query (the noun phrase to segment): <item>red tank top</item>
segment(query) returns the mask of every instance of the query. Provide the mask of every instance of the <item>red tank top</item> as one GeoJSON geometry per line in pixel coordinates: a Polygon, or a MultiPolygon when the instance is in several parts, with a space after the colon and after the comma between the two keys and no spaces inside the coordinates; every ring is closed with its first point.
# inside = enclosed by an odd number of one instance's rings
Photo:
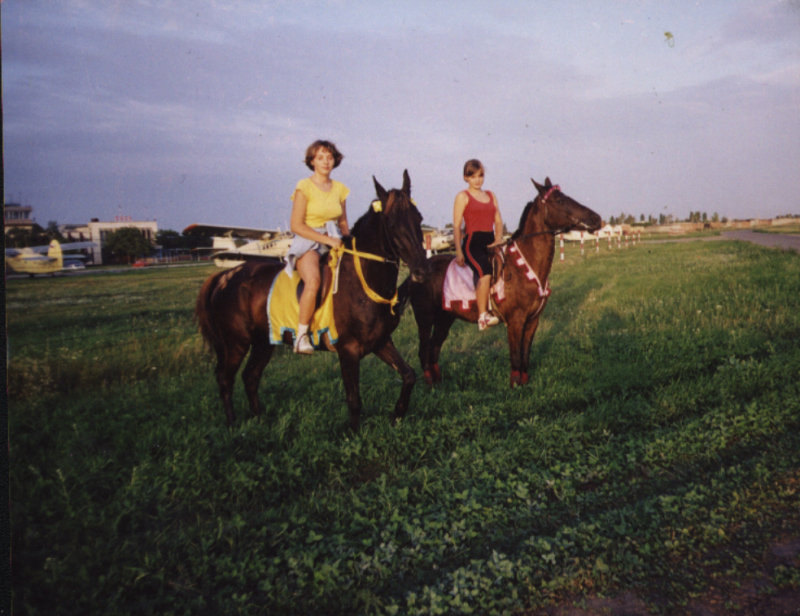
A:
{"type": "Polygon", "coordinates": [[[475,232],[482,231],[492,232],[494,229],[495,211],[494,196],[490,191],[486,191],[490,197],[490,201],[485,203],[478,200],[469,193],[469,191],[465,191],[468,197],[468,202],[465,208],[463,216],[466,228],[466,234],[471,234],[475,232]]]}

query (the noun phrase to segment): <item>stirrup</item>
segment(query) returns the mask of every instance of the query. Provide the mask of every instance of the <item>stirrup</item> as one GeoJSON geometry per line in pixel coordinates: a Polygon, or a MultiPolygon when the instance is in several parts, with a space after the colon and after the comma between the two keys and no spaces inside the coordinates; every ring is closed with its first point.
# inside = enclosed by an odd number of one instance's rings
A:
{"type": "Polygon", "coordinates": [[[294,347],[294,352],[298,354],[311,354],[314,352],[314,348],[310,340],[308,333],[304,333],[297,337],[294,347]]]}

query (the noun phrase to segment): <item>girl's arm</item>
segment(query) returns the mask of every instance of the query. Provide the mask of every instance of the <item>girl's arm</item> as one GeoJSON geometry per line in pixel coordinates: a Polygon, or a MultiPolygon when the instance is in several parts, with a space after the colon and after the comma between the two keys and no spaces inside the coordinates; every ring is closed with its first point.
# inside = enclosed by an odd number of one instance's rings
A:
{"type": "Polygon", "coordinates": [[[453,227],[454,241],[456,253],[456,261],[461,266],[465,265],[465,260],[462,249],[462,234],[461,227],[463,220],[463,214],[468,200],[466,195],[463,191],[458,193],[454,201],[453,216],[453,227]]]}
{"type": "Polygon", "coordinates": [[[300,190],[296,190],[293,199],[293,204],[290,222],[290,228],[293,233],[302,237],[333,247],[337,247],[341,241],[337,238],[333,238],[316,231],[305,222],[307,200],[304,194],[300,190]]]}
{"type": "Polygon", "coordinates": [[[492,198],[494,202],[495,206],[494,233],[495,235],[495,240],[491,246],[495,246],[501,244],[503,240],[503,221],[500,212],[498,202],[493,192],[492,194],[492,198]]]}
{"type": "Polygon", "coordinates": [[[347,218],[346,209],[346,199],[341,202],[342,213],[338,220],[338,226],[343,237],[349,235],[349,226],[347,218]]]}

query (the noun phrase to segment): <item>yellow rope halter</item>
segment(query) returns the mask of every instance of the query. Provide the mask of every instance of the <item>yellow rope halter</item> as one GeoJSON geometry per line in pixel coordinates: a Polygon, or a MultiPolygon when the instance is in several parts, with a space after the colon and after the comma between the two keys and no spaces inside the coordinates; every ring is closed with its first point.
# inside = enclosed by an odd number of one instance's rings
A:
{"type": "Polygon", "coordinates": [[[330,250],[336,260],[331,262],[331,267],[335,267],[339,260],[342,254],[347,253],[353,255],[353,259],[357,275],[360,281],[365,294],[373,301],[380,304],[389,304],[391,308],[391,314],[394,315],[394,306],[399,302],[397,289],[392,299],[387,299],[383,297],[369,287],[364,277],[360,262],[361,258],[385,262],[387,260],[383,257],[369,253],[358,252],[356,249],[356,240],[353,236],[352,241],[353,249],[348,249],[342,244],[339,248],[330,250]]]}

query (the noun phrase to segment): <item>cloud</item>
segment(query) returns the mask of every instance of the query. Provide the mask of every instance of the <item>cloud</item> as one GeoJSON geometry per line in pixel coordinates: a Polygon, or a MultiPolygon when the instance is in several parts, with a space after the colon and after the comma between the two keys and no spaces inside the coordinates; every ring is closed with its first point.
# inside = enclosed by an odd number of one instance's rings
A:
{"type": "Polygon", "coordinates": [[[411,3],[395,8],[369,3],[269,3],[175,2],[46,3],[34,1],[3,6],[6,187],[24,194],[40,216],[73,222],[117,212],[155,217],[166,226],[179,229],[196,219],[252,226],[286,224],[293,184],[307,172],[301,158],[308,143],[319,137],[334,139],[347,156],[336,177],[352,187],[350,212],[359,213],[373,197],[372,174],[386,186],[400,184],[403,169],[410,169],[415,197],[430,224],[448,223],[464,160],[478,156],[487,166],[487,187],[497,191],[506,220],[514,222],[532,193],[529,179],[549,175],[575,197],[608,216],[621,210],[646,213],[668,200],[678,215],[700,208],[694,199],[719,202],[722,215],[745,216],[752,207],[767,208],[736,184],[748,173],[769,179],[770,191],[782,212],[798,181],[789,169],[800,141],[796,104],[800,97],[794,5],[784,2],[727,7],[704,3],[678,13],[660,5],[626,4],[571,16],[569,7],[501,2],[491,10],[451,10],[441,3],[411,3]],[[672,49],[662,43],[664,29],[673,31],[678,42],[672,49]]]}

